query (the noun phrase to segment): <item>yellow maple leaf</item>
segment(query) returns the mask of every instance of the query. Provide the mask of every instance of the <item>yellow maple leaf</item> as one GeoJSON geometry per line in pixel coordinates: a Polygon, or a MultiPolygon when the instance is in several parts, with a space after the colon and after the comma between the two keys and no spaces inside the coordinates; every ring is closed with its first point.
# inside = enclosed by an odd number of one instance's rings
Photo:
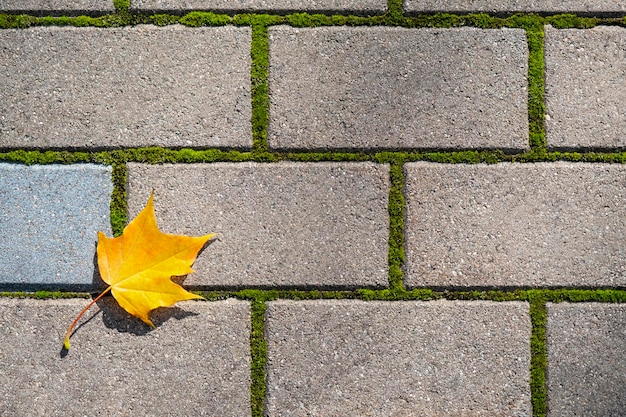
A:
{"type": "Polygon", "coordinates": [[[84,312],[104,295],[110,291],[121,307],[131,314],[139,318],[151,327],[155,327],[149,317],[150,310],[160,307],[168,307],[179,301],[194,299],[203,297],[187,291],[171,280],[171,277],[186,275],[192,272],[191,266],[202,248],[216,234],[194,237],[162,233],[158,228],[154,211],[154,193],[152,193],[145,208],[125,228],[122,235],[116,238],[108,238],[103,232],[98,232],[98,244],[97,248],[98,262],[101,277],[109,286],[83,310],[69,328],[64,341],[64,349],[70,350],[69,339],[72,329],[84,312]]]}

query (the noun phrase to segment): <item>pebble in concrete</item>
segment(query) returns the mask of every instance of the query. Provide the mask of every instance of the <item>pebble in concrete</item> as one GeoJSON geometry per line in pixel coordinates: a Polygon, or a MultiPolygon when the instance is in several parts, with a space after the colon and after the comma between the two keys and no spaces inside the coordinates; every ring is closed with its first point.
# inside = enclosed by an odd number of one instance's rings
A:
{"type": "Polygon", "coordinates": [[[202,252],[194,266],[195,273],[188,277],[185,284],[218,287],[260,286],[317,287],[379,287],[387,285],[388,221],[389,166],[370,163],[285,163],[269,164],[247,163],[219,163],[215,164],[155,165],[128,164],[128,206],[131,219],[145,204],[154,187],[157,221],[164,232],[191,235],[221,232],[221,237],[202,252]]]}
{"type": "Polygon", "coordinates": [[[626,408],[626,361],[624,355],[626,351],[626,304],[575,303],[549,304],[547,306],[547,392],[549,415],[554,417],[577,416],[622,416],[626,408]]]}
{"type": "Polygon", "coordinates": [[[527,49],[525,32],[520,29],[483,30],[471,28],[435,29],[428,28],[416,29],[381,27],[356,28],[351,27],[300,28],[278,26],[269,28],[270,69],[269,74],[270,113],[268,137],[270,147],[294,149],[415,148],[498,148],[521,151],[528,148],[527,87],[527,49]]]}
{"type": "MultiPolygon", "coordinates": [[[[546,124],[546,138],[549,148],[615,148],[626,149],[626,28],[603,26],[583,30],[573,29],[561,30],[546,26],[545,31],[546,124]]],[[[626,7],[626,2],[621,2],[622,6],[626,7]]]]}
{"type": "Polygon", "coordinates": [[[407,208],[406,231],[406,284],[411,287],[429,286],[626,286],[626,166],[608,164],[558,163],[476,165],[447,165],[417,162],[406,165],[406,200],[407,208]]]}
{"type": "Polygon", "coordinates": [[[180,26],[157,27],[141,26],[103,29],[97,28],[46,27],[0,31],[0,100],[5,104],[0,109],[0,147],[34,148],[45,147],[84,148],[106,148],[128,146],[179,146],[244,147],[251,146],[250,57],[250,28],[221,27],[211,28],[188,28],[180,26]]]}
{"type": "Polygon", "coordinates": [[[88,300],[60,300],[0,299],[0,338],[3,342],[0,348],[0,416],[82,416],[86,415],[197,416],[203,415],[240,416],[250,415],[250,346],[249,342],[250,322],[249,304],[243,301],[229,300],[217,302],[184,302],[173,308],[156,310],[151,316],[158,329],[152,330],[137,319],[124,312],[110,296],[97,303],[101,311],[87,315],[93,318],[77,329],[71,340],[72,348],[64,358],[60,353],[64,332],[88,300]]]}
{"type": "Polygon", "coordinates": [[[234,11],[271,12],[289,12],[293,11],[322,12],[338,11],[342,13],[383,13],[387,8],[387,0],[317,0],[313,1],[307,0],[203,0],[188,0],[183,3],[175,0],[133,0],[131,6],[133,10],[158,12],[159,11],[176,11],[181,12],[193,10],[234,11]]]}
{"type": "Polygon", "coordinates": [[[2,0],[0,3],[0,12],[23,13],[42,12],[51,13],[76,14],[107,13],[115,13],[114,0],[48,0],[44,1],[38,0],[2,0]]]}
{"type": "Polygon", "coordinates": [[[475,0],[462,2],[457,0],[404,0],[404,7],[407,12],[450,12],[463,13],[476,12],[499,13],[524,12],[544,12],[553,13],[557,12],[580,13],[585,13],[598,12],[605,13],[622,12],[626,11],[626,4],[621,0],[475,0]]]}
{"type": "Polygon", "coordinates": [[[529,379],[530,357],[529,341],[531,328],[527,304],[519,302],[496,303],[479,301],[391,302],[341,300],[285,301],[268,302],[266,311],[267,365],[267,416],[352,415],[371,416],[491,416],[498,415],[531,416],[529,379]]]}
{"type": "Polygon", "coordinates": [[[111,235],[110,216],[110,202],[112,187],[110,167],[86,164],[63,166],[58,165],[30,166],[0,163],[0,254],[0,286],[6,287],[36,285],[59,287],[74,284],[90,286],[94,280],[94,257],[98,230],[111,235]]]}

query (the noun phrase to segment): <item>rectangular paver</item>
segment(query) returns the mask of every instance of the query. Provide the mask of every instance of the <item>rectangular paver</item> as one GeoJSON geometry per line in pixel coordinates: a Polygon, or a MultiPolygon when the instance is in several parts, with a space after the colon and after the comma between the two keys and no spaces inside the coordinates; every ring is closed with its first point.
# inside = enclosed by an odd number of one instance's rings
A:
{"type": "Polygon", "coordinates": [[[368,302],[349,300],[284,301],[268,302],[266,311],[267,365],[267,392],[266,411],[268,416],[469,416],[531,416],[529,379],[530,359],[529,341],[531,329],[527,303],[517,302],[466,302],[445,300],[432,302],[368,302]]]}
{"type": "Polygon", "coordinates": [[[60,300],[0,299],[0,338],[3,342],[0,348],[0,415],[7,416],[164,416],[250,416],[250,314],[248,302],[233,300],[214,302],[184,302],[173,308],[159,310],[151,315],[157,327],[154,331],[137,319],[124,312],[110,296],[98,302],[101,312],[88,314],[92,319],[77,329],[72,338],[72,348],[65,357],[59,353],[65,331],[75,316],[89,300],[60,300]]]}
{"type": "Polygon", "coordinates": [[[603,26],[583,30],[575,29],[560,30],[547,26],[545,30],[546,127],[546,138],[549,148],[615,148],[626,149],[626,28],[603,26]]]}
{"type": "Polygon", "coordinates": [[[382,27],[360,28],[349,27],[297,28],[278,26],[269,28],[270,71],[269,75],[270,113],[268,141],[271,148],[303,149],[406,148],[500,148],[508,150],[528,149],[527,86],[527,49],[525,32],[520,29],[481,30],[472,28],[434,29],[429,28],[415,29],[382,27]]]}
{"type": "Polygon", "coordinates": [[[191,235],[221,232],[221,239],[213,243],[199,256],[194,268],[197,272],[189,276],[184,283],[192,285],[237,287],[241,286],[336,287],[387,286],[388,222],[387,204],[389,187],[389,166],[370,163],[291,163],[265,164],[253,163],[219,163],[215,164],[154,165],[128,164],[128,204],[130,219],[147,203],[150,192],[154,188],[157,220],[164,232],[191,235]]]}
{"type": "Polygon", "coordinates": [[[48,27],[0,31],[0,101],[5,104],[0,108],[0,147],[32,148],[45,147],[84,148],[105,148],[126,146],[247,147],[251,146],[250,57],[250,28],[221,27],[213,28],[188,28],[180,26],[157,27],[141,26],[105,29],[95,28],[48,27]]]}
{"type": "Polygon", "coordinates": [[[493,13],[526,12],[548,12],[555,13],[559,12],[576,13],[589,13],[596,12],[605,13],[622,12],[626,11],[626,4],[621,0],[472,0],[468,1],[450,0],[404,0],[404,7],[407,12],[452,12],[461,13],[480,12],[493,13]]]}
{"type": "Polygon", "coordinates": [[[406,285],[412,286],[626,286],[626,166],[617,164],[556,163],[477,165],[448,165],[419,162],[406,165],[406,199],[407,209],[406,232],[406,285]]]}
{"type": "Polygon", "coordinates": [[[43,12],[49,13],[78,14],[107,13],[112,13],[115,11],[114,0],[19,0],[0,0],[0,12],[22,13],[43,12]]]}
{"type": "Polygon", "coordinates": [[[571,303],[555,304],[548,303],[547,308],[547,383],[548,415],[552,417],[571,416],[587,416],[592,417],[625,415],[626,405],[626,304],[571,303]]]}
{"type": "Polygon", "coordinates": [[[307,0],[189,0],[182,2],[175,0],[132,0],[131,5],[132,10],[153,12],[166,11],[170,12],[175,11],[181,12],[193,10],[205,10],[225,12],[249,11],[254,12],[288,12],[295,11],[318,12],[333,12],[368,14],[385,12],[387,8],[387,0],[317,0],[313,1],[307,0]]]}
{"type": "Polygon", "coordinates": [[[87,164],[30,166],[2,163],[0,167],[0,255],[0,287],[43,285],[49,287],[60,287],[70,284],[90,286],[94,283],[94,257],[98,230],[111,235],[110,214],[110,201],[112,189],[111,167],[87,164]]]}

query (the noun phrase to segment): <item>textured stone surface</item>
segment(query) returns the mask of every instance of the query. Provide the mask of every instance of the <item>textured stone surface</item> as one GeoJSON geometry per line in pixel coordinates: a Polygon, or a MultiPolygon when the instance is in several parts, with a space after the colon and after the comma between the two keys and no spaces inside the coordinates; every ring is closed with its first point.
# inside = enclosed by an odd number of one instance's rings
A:
{"type": "Polygon", "coordinates": [[[474,165],[415,163],[407,164],[406,284],[412,286],[625,286],[626,280],[626,165],[567,163],[557,163],[474,165]]]}
{"type": "Polygon", "coordinates": [[[60,300],[0,299],[0,335],[3,342],[0,348],[0,416],[67,416],[102,415],[181,416],[198,415],[241,416],[250,415],[250,346],[249,342],[250,320],[249,304],[244,301],[229,300],[216,302],[184,302],[173,308],[157,310],[152,316],[157,329],[152,330],[137,319],[124,312],[110,296],[97,303],[101,311],[86,314],[93,319],[77,329],[71,340],[72,348],[65,357],[59,353],[65,331],[77,313],[87,304],[87,300],[60,300]]]}
{"type": "Polygon", "coordinates": [[[454,12],[487,12],[491,13],[506,12],[560,12],[579,13],[602,12],[622,12],[626,11],[626,4],[621,0],[468,0],[464,1],[452,0],[404,0],[404,7],[407,12],[435,12],[439,11],[454,12]]]}
{"type": "Polygon", "coordinates": [[[36,147],[103,148],[126,146],[182,146],[245,147],[251,145],[250,60],[250,29],[230,27],[202,28],[135,26],[109,29],[90,28],[48,27],[0,31],[0,102],[7,103],[0,108],[0,147],[32,148],[36,147]]]}
{"type": "Polygon", "coordinates": [[[267,373],[267,415],[272,416],[338,416],[342,415],[403,416],[457,416],[461,415],[484,416],[504,415],[531,416],[529,377],[530,355],[529,341],[531,328],[527,304],[518,302],[499,303],[476,301],[397,302],[317,300],[313,301],[277,301],[267,303],[266,330],[268,352],[267,373]]]}
{"type": "Polygon", "coordinates": [[[40,284],[48,286],[63,286],[68,284],[91,285],[94,280],[94,266],[95,246],[99,229],[111,236],[110,215],[110,200],[112,188],[110,167],[87,164],[31,166],[0,163],[0,260],[0,287],[40,284]]]}
{"type": "Polygon", "coordinates": [[[200,10],[233,11],[252,11],[256,12],[271,11],[281,11],[285,12],[294,11],[324,12],[329,11],[340,11],[344,13],[352,12],[365,13],[380,13],[387,10],[387,0],[260,0],[187,0],[183,2],[172,0],[133,0],[131,4],[132,9],[146,11],[177,11],[200,10]]]}
{"type": "Polygon", "coordinates": [[[0,0],[0,12],[38,12],[36,11],[51,13],[57,12],[70,13],[78,13],[87,14],[95,12],[102,12],[111,13],[115,11],[114,2],[113,0],[22,0],[0,0]]]}
{"type": "MultiPolygon", "coordinates": [[[[580,30],[576,29],[560,30],[547,26],[545,30],[546,118],[546,137],[548,146],[552,148],[626,148],[626,28],[607,26],[599,26],[592,29],[580,30]]],[[[626,2],[621,3],[626,7],[626,2]]]]}
{"type": "Polygon", "coordinates": [[[547,320],[547,348],[548,358],[547,379],[548,413],[551,417],[570,416],[622,416],[626,410],[626,304],[573,303],[549,304],[547,320]]]}
{"type": "Polygon", "coordinates": [[[528,148],[527,89],[527,50],[525,32],[520,29],[483,30],[472,28],[436,29],[413,29],[382,27],[364,28],[347,27],[297,28],[278,26],[270,28],[270,70],[269,74],[270,114],[268,137],[270,147],[295,149],[360,148],[497,148],[520,150],[528,148]]]}
{"type": "Polygon", "coordinates": [[[156,189],[155,202],[157,218],[163,232],[192,235],[221,232],[221,239],[213,243],[198,257],[193,269],[197,271],[184,282],[190,285],[218,286],[300,286],[351,287],[387,285],[388,221],[387,203],[389,188],[388,166],[369,163],[286,163],[268,164],[246,163],[219,163],[215,164],[148,165],[129,164],[128,177],[129,182],[128,205],[131,218],[144,206],[152,189],[156,189]]]}

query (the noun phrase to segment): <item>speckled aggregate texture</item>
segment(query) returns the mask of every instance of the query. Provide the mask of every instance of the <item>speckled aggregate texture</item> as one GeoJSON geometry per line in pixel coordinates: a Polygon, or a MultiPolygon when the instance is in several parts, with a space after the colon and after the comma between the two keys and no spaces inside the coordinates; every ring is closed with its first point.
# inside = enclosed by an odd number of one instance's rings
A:
{"type": "Polygon", "coordinates": [[[425,148],[500,148],[510,150],[524,150],[528,148],[527,83],[527,46],[524,31],[519,29],[480,30],[473,28],[433,29],[429,28],[413,29],[383,27],[365,28],[341,27],[315,28],[295,28],[280,26],[270,28],[270,70],[269,74],[270,114],[268,137],[269,147],[279,149],[425,148]]]}
{"type": "Polygon", "coordinates": [[[474,12],[502,13],[505,12],[545,12],[556,13],[563,12],[567,13],[614,12],[626,12],[626,4],[621,0],[467,0],[463,1],[455,0],[404,0],[404,9],[408,12],[435,12],[439,11],[463,13],[474,12]]]}
{"type": "Polygon", "coordinates": [[[86,324],[78,328],[71,339],[72,347],[67,356],[61,355],[62,337],[75,315],[87,304],[88,300],[58,300],[0,299],[0,338],[9,349],[0,349],[0,416],[111,416],[115,415],[170,416],[213,415],[239,417],[250,414],[249,392],[250,364],[249,345],[250,317],[248,302],[235,300],[215,302],[184,302],[173,308],[159,310],[151,315],[158,329],[153,330],[121,309],[110,296],[97,303],[99,308],[88,314],[86,324]]]}
{"type": "Polygon", "coordinates": [[[250,28],[221,27],[192,29],[180,26],[158,27],[142,25],[131,27],[101,29],[97,28],[39,27],[22,30],[0,30],[0,101],[8,104],[0,107],[0,147],[32,148],[51,147],[80,148],[105,148],[125,146],[222,146],[251,147],[250,60],[250,28]]]}
{"type": "Polygon", "coordinates": [[[131,6],[133,10],[142,11],[175,11],[198,10],[226,11],[287,12],[291,11],[326,12],[334,11],[366,13],[381,13],[387,9],[387,0],[381,0],[187,0],[183,1],[173,0],[133,0],[131,6]]]}
{"type": "Polygon", "coordinates": [[[579,303],[575,304],[565,303],[561,304],[548,304],[547,341],[548,356],[547,381],[549,417],[587,416],[594,417],[623,415],[626,409],[626,361],[624,353],[626,352],[626,304],[579,303]]]}
{"type": "Polygon", "coordinates": [[[186,284],[218,287],[259,286],[284,286],[288,287],[319,286],[334,287],[387,286],[388,223],[387,202],[389,190],[389,166],[370,163],[289,163],[269,164],[247,163],[220,163],[216,164],[143,165],[129,164],[128,206],[131,219],[144,206],[152,189],[156,189],[155,208],[158,222],[164,232],[191,235],[219,232],[221,238],[200,255],[186,284]]]}
{"type": "Polygon", "coordinates": [[[26,12],[69,13],[92,13],[96,12],[103,13],[111,13],[115,11],[114,0],[47,0],[43,1],[39,0],[0,0],[0,12],[26,12]]]}
{"type": "Polygon", "coordinates": [[[556,163],[477,165],[447,165],[417,162],[406,165],[407,219],[406,223],[407,243],[406,284],[411,287],[428,286],[468,286],[472,287],[513,286],[626,286],[626,169],[625,165],[556,163]]]}
{"type": "Polygon", "coordinates": [[[626,149],[626,28],[602,26],[587,30],[573,29],[557,29],[547,26],[545,30],[546,92],[546,137],[549,148],[611,148],[626,149]]]}
{"type": "Polygon", "coordinates": [[[508,303],[443,301],[429,302],[374,302],[324,300],[296,302],[285,300],[268,303],[266,312],[268,357],[267,374],[267,416],[333,416],[338,415],[413,416],[456,416],[460,415],[487,416],[502,415],[531,416],[529,384],[530,324],[527,304],[519,302],[508,303]]]}
{"type": "Polygon", "coordinates": [[[111,236],[110,215],[110,201],[112,189],[111,167],[87,164],[65,165],[28,166],[0,163],[0,254],[0,287],[27,285],[42,285],[56,288],[74,284],[91,287],[95,279],[94,255],[98,230],[111,236]]]}

